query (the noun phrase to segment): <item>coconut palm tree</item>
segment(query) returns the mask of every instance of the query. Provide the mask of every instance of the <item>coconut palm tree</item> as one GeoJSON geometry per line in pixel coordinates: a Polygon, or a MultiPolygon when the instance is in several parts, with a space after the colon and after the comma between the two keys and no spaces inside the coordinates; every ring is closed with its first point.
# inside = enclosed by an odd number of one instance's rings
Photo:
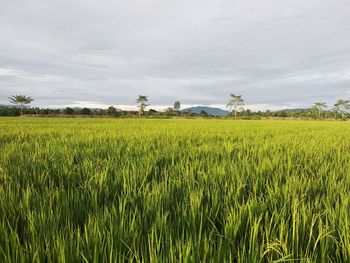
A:
{"type": "Polygon", "coordinates": [[[181,103],[178,101],[176,101],[173,106],[173,107],[175,111],[179,111],[181,107],[181,103]]]}
{"type": "Polygon", "coordinates": [[[21,115],[23,114],[23,110],[26,106],[25,105],[29,104],[33,101],[35,100],[30,97],[25,95],[13,95],[9,97],[9,99],[10,103],[20,105],[21,115]]]}
{"type": "Polygon", "coordinates": [[[345,116],[346,111],[350,109],[350,100],[339,99],[334,105],[334,110],[339,113],[340,113],[343,119],[345,116]]]}
{"type": "Polygon", "coordinates": [[[137,100],[136,101],[137,105],[138,103],[139,110],[139,114],[142,115],[143,115],[145,110],[147,106],[148,106],[150,105],[146,103],[148,100],[148,96],[140,95],[139,95],[137,100]]]}
{"type": "Polygon", "coordinates": [[[236,95],[232,93],[230,95],[230,100],[226,106],[226,107],[230,109],[231,112],[234,112],[235,118],[237,118],[237,114],[238,108],[244,106],[244,100],[243,100],[241,95],[236,95]]]}
{"type": "Polygon", "coordinates": [[[318,118],[322,117],[321,116],[322,109],[323,109],[327,107],[326,103],[320,102],[315,102],[313,106],[314,109],[317,110],[318,114],[318,118]]]}

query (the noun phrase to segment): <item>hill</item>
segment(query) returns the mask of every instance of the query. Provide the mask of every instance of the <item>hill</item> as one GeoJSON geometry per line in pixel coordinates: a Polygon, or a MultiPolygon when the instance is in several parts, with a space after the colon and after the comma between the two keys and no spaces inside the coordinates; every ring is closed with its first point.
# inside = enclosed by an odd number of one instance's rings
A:
{"type": "Polygon", "coordinates": [[[19,106],[13,105],[8,105],[0,104],[0,108],[12,108],[17,107],[19,106]]]}
{"type": "Polygon", "coordinates": [[[297,108],[293,109],[286,109],[275,111],[276,112],[299,112],[308,111],[312,109],[310,108],[297,108]]]}
{"type": "Polygon", "coordinates": [[[181,112],[190,112],[198,114],[202,112],[203,111],[209,114],[209,115],[218,116],[226,116],[230,113],[227,111],[223,110],[219,108],[215,108],[204,106],[198,106],[194,107],[188,108],[181,110],[181,112]]]}

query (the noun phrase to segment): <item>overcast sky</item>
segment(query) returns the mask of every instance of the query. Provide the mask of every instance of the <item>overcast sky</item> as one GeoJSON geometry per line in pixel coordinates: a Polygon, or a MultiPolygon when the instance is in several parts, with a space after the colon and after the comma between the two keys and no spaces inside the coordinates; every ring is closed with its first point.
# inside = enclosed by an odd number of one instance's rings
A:
{"type": "Polygon", "coordinates": [[[151,105],[171,105],[176,99],[187,105],[214,105],[224,107],[231,92],[243,95],[247,105],[254,109],[272,109],[282,107],[304,107],[316,101],[324,101],[330,104],[339,98],[350,98],[350,0],[344,0],[197,0],[94,0],[0,0],[0,104],[8,104],[8,96],[14,94],[24,94],[34,97],[36,106],[79,106],[134,105],[137,95],[149,95],[151,105]]]}

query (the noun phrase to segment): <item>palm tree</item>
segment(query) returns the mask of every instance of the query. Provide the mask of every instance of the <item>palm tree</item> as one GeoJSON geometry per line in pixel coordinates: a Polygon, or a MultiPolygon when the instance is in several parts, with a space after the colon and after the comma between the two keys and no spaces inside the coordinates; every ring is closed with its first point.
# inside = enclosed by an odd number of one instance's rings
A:
{"type": "Polygon", "coordinates": [[[138,103],[139,110],[139,114],[142,115],[143,115],[145,110],[147,106],[148,106],[150,105],[145,103],[148,101],[148,96],[140,95],[139,95],[137,100],[136,101],[137,105],[138,103]]]}
{"type": "Polygon", "coordinates": [[[343,119],[344,119],[346,111],[350,109],[350,100],[339,99],[334,105],[335,108],[334,109],[336,112],[341,113],[343,119]]]}
{"type": "Polygon", "coordinates": [[[322,109],[327,107],[326,103],[320,102],[315,102],[313,106],[314,109],[317,110],[318,114],[318,118],[322,117],[321,116],[321,113],[322,109]]]}
{"type": "Polygon", "coordinates": [[[9,97],[10,104],[11,103],[15,104],[20,105],[21,115],[23,114],[23,110],[25,107],[25,105],[29,104],[33,101],[35,100],[30,97],[25,95],[13,95],[9,97]]]}
{"type": "Polygon", "coordinates": [[[230,95],[230,100],[226,106],[226,107],[230,109],[231,113],[233,110],[235,117],[236,119],[237,117],[237,111],[240,106],[244,106],[244,100],[243,100],[241,95],[236,95],[232,93],[230,95]]]}
{"type": "Polygon", "coordinates": [[[175,111],[179,111],[181,107],[181,103],[178,101],[176,101],[173,106],[173,107],[175,111]]]}

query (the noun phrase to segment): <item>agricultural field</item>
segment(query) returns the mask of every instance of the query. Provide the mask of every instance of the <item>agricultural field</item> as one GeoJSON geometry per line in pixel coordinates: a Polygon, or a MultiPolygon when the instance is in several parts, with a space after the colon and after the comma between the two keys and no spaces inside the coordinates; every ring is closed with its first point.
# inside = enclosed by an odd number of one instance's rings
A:
{"type": "Polygon", "coordinates": [[[56,119],[24,118],[0,118],[0,262],[243,262],[350,262],[350,122],[280,121],[187,120],[107,119],[56,119]]]}

